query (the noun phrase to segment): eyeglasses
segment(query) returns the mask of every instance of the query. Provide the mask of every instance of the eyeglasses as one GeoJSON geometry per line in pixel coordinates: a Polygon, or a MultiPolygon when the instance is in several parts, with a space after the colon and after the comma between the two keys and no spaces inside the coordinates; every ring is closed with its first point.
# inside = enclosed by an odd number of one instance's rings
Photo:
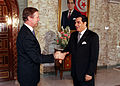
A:
{"type": "Polygon", "coordinates": [[[74,4],[74,2],[69,2],[66,4],[74,4]]]}

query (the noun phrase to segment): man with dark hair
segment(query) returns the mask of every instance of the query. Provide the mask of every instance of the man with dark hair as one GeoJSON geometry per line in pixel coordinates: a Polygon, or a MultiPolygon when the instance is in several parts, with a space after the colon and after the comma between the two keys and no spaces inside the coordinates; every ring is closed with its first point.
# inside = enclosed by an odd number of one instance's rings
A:
{"type": "Polygon", "coordinates": [[[87,25],[88,21],[88,18],[86,16],[82,15],[78,15],[75,17],[77,17],[75,21],[76,31],[72,33],[69,41],[68,44],[64,50],[66,53],[66,51],[70,53],[72,55],[71,64],[72,64],[71,67],[71,73],[73,80],[73,82],[74,86],[94,86],[94,76],[96,69],[98,57],[99,51],[99,39],[98,35],[94,32],[88,29],[87,25]]]}
{"type": "Polygon", "coordinates": [[[67,0],[67,4],[68,10],[67,10],[63,12],[62,12],[61,25],[62,26],[64,27],[62,28],[66,28],[66,26],[69,26],[70,28],[70,30],[75,30],[75,19],[78,14],[82,14],[74,9],[75,4],[75,0],[67,0]]]}
{"type": "Polygon", "coordinates": [[[49,63],[54,62],[54,56],[56,60],[57,56],[58,57],[57,55],[61,54],[60,55],[60,57],[64,57],[63,55],[67,54],[66,53],[62,53],[58,52],[55,53],[53,57],[53,54],[47,55],[45,55],[41,54],[41,51],[40,46],[35,36],[34,30],[35,29],[33,28],[37,26],[40,19],[39,18],[39,14],[37,9],[32,7],[28,7],[23,10],[23,19],[24,23],[19,32],[18,35],[16,44],[17,48],[18,61],[17,70],[17,77],[20,84],[20,86],[37,86],[38,81],[39,83],[40,77],[40,63],[49,63]]]}

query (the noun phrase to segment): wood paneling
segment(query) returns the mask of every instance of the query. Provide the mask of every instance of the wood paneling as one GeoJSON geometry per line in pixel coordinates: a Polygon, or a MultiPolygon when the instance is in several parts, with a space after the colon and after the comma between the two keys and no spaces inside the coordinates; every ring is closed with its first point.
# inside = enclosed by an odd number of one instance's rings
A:
{"type": "MultiPolygon", "coordinates": [[[[17,57],[16,44],[16,40],[18,29],[17,25],[16,27],[12,27],[16,24],[13,24],[13,22],[14,18],[12,17],[16,16],[17,19],[18,17],[18,8],[17,1],[15,0],[0,0],[0,81],[9,80],[15,79],[13,78],[16,77],[16,72],[17,68],[16,63],[17,65],[17,57]],[[12,19],[9,21],[12,23],[8,23],[8,18],[12,19]]],[[[17,23],[19,22],[14,22],[17,23]]]]}
{"type": "Polygon", "coordinates": [[[0,81],[7,80],[9,80],[10,76],[9,78],[9,47],[7,46],[9,46],[8,42],[9,42],[8,34],[9,36],[9,34],[7,26],[6,17],[4,17],[8,14],[7,7],[3,1],[0,1],[3,3],[0,3],[1,7],[0,5],[0,81]]]}

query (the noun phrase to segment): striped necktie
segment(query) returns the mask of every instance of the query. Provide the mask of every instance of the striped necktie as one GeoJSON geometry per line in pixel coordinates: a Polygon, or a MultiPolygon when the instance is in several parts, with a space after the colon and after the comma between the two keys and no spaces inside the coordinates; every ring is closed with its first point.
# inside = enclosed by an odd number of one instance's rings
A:
{"type": "Polygon", "coordinates": [[[78,35],[78,39],[77,44],[80,40],[80,37],[81,33],[79,31],[78,35]]]}
{"type": "Polygon", "coordinates": [[[71,15],[71,11],[69,11],[68,15],[68,19],[69,19],[71,15]]]}

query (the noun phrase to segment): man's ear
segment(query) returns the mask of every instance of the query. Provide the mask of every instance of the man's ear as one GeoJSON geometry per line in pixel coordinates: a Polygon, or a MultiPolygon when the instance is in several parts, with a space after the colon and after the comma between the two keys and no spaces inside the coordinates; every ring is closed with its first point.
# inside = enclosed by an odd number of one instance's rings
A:
{"type": "Polygon", "coordinates": [[[31,20],[31,18],[32,17],[28,16],[28,20],[31,20]]]}
{"type": "Polygon", "coordinates": [[[87,24],[87,22],[84,22],[85,27],[87,24]]]}

